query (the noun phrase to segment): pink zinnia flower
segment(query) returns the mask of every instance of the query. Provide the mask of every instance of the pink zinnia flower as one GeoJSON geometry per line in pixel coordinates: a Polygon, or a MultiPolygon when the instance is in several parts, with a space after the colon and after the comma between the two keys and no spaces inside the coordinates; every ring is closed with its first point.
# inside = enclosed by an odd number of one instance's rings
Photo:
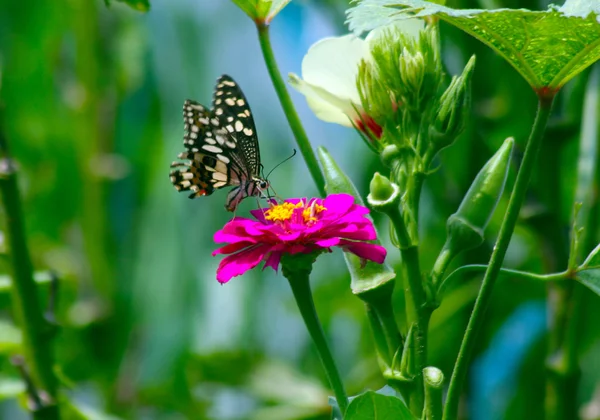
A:
{"type": "Polygon", "coordinates": [[[266,265],[277,271],[281,257],[285,253],[291,254],[306,253],[323,250],[331,252],[331,247],[337,246],[348,252],[352,252],[361,258],[383,263],[386,255],[385,247],[367,242],[377,238],[372,222],[364,216],[370,212],[367,208],[354,204],[354,198],[346,194],[333,194],[324,199],[289,199],[272,207],[250,211],[257,220],[236,217],[225,225],[223,229],[217,232],[214,237],[215,242],[228,244],[213,252],[213,256],[219,254],[230,254],[221,261],[217,271],[217,280],[222,283],[229,281],[232,277],[240,275],[256,266],[264,260],[266,265]]]}

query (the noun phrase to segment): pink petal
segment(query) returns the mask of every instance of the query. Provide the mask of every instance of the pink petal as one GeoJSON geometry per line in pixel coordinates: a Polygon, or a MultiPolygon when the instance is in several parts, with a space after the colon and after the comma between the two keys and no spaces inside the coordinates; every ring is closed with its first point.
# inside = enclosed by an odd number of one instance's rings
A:
{"type": "Polygon", "coordinates": [[[346,251],[353,253],[361,258],[367,259],[375,262],[381,264],[384,262],[387,253],[386,249],[382,246],[375,244],[368,243],[362,242],[357,242],[341,240],[339,245],[346,251]]]}
{"type": "Polygon", "coordinates": [[[228,256],[221,261],[217,270],[217,280],[221,283],[226,283],[233,277],[238,276],[253,268],[261,262],[266,254],[269,252],[271,247],[268,245],[262,245],[253,247],[228,256]]]}
{"type": "Polygon", "coordinates": [[[266,261],[263,268],[269,267],[273,268],[277,273],[281,257],[281,253],[276,251],[272,251],[274,252],[271,252],[266,261]]]}
{"type": "Polygon", "coordinates": [[[321,247],[326,248],[337,246],[340,242],[340,238],[334,237],[335,238],[331,238],[319,240],[315,242],[315,244],[321,247]]]}
{"type": "Polygon", "coordinates": [[[219,254],[231,254],[239,251],[245,248],[250,247],[255,244],[253,242],[247,241],[241,241],[239,242],[231,243],[222,247],[217,249],[218,250],[213,251],[212,256],[215,256],[219,254]]]}
{"type": "Polygon", "coordinates": [[[264,224],[271,224],[272,222],[266,220],[265,217],[265,212],[269,209],[267,208],[262,208],[260,209],[250,210],[250,213],[260,222],[264,224]]]}
{"type": "Polygon", "coordinates": [[[254,238],[242,232],[238,234],[233,234],[225,233],[221,230],[216,232],[213,237],[213,238],[216,243],[227,243],[248,242],[252,242],[256,243],[258,241],[254,238]]]}
{"type": "Polygon", "coordinates": [[[326,197],[323,204],[328,210],[323,214],[328,216],[326,218],[333,217],[339,217],[347,212],[354,204],[354,199],[351,195],[345,194],[333,194],[326,197]]]}

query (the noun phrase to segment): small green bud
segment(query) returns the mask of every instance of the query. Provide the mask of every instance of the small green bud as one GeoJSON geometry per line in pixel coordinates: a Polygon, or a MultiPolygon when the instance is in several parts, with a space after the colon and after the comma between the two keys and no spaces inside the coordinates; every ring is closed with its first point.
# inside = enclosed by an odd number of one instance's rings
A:
{"type": "Polygon", "coordinates": [[[416,92],[420,92],[424,77],[425,70],[425,61],[421,51],[416,51],[413,55],[405,46],[399,58],[399,64],[401,79],[407,91],[416,92]]]}
{"type": "Polygon", "coordinates": [[[383,176],[382,177],[377,171],[374,175],[370,184],[370,190],[372,199],[378,201],[385,201],[389,199],[394,193],[394,189],[392,184],[389,179],[383,176]]]}
{"type": "Polygon", "coordinates": [[[380,155],[382,162],[385,166],[389,168],[393,168],[395,161],[399,159],[402,155],[398,146],[394,145],[387,145],[383,150],[380,155]]]}
{"type": "Polygon", "coordinates": [[[268,25],[272,20],[291,0],[231,0],[253,20],[258,24],[268,25]]]}
{"type": "Polygon", "coordinates": [[[370,193],[367,198],[369,205],[375,209],[380,211],[384,211],[391,206],[396,208],[399,204],[400,198],[400,188],[386,177],[376,172],[373,177],[370,184],[370,193]]]}
{"type": "Polygon", "coordinates": [[[465,67],[462,74],[458,77],[454,76],[449,86],[441,96],[435,120],[430,133],[431,139],[435,144],[437,151],[453,143],[456,138],[464,131],[469,116],[471,105],[471,85],[472,75],[475,63],[475,56],[473,55],[465,67]]]}
{"type": "Polygon", "coordinates": [[[483,242],[485,229],[492,215],[503,192],[508,172],[514,141],[512,137],[506,139],[501,147],[479,172],[465,196],[456,213],[450,216],[447,223],[447,238],[446,246],[455,253],[478,246],[483,242]]]}

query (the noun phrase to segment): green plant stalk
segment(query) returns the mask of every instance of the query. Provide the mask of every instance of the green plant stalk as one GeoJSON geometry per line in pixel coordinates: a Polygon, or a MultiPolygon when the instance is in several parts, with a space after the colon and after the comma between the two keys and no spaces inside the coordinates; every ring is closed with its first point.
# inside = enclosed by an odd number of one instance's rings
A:
{"type": "Polygon", "coordinates": [[[385,302],[381,302],[373,307],[380,322],[390,351],[390,355],[392,359],[397,351],[402,349],[403,345],[402,338],[399,332],[399,329],[396,322],[391,300],[391,296],[388,296],[385,302]]]}
{"type": "Polygon", "coordinates": [[[459,399],[477,336],[483,324],[485,312],[489,303],[495,281],[499,273],[523,203],[531,176],[542,142],[544,131],[550,115],[554,96],[548,98],[540,96],[539,99],[537,113],[510,199],[506,213],[472,312],[457,358],[450,382],[449,389],[443,416],[444,420],[457,419],[459,399]]]}
{"type": "Polygon", "coordinates": [[[443,396],[443,383],[444,377],[441,371],[434,367],[428,367],[423,370],[423,372],[425,395],[425,405],[422,417],[423,420],[441,420],[443,408],[442,402],[443,396]]]}
{"type": "Polygon", "coordinates": [[[401,214],[397,207],[386,212],[394,227],[399,242],[406,282],[404,286],[406,305],[407,325],[416,325],[417,330],[415,348],[419,350],[414,354],[416,376],[414,380],[414,384],[409,401],[409,406],[414,415],[420,415],[423,408],[424,396],[422,371],[427,362],[427,331],[429,319],[429,310],[425,307],[426,299],[421,277],[418,248],[412,241],[401,214]]]}
{"type": "Polygon", "coordinates": [[[369,303],[365,303],[365,307],[370,326],[372,330],[376,348],[378,354],[381,359],[387,366],[391,366],[393,354],[390,352],[389,345],[380,320],[373,306],[369,303]]]}
{"type": "Polygon", "coordinates": [[[33,277],[33,270],[25,234],[23,212],[17,186],[16,174],[11,159],[6,157],[0,161],[3,170],[0,176],[0,192],[4,206],[6,221],[5,232],[10,258],[9,266],[13,281],[11,289],[12,304],[15,316],[22,332],[23,342],[23,348],[27,369],[30,373],[37,390],[44,390],[54,401],[57,396],[58,384],[53,369],[53,352],[50,344],[52,328],[44,319],[38,298],[38,289],[33,277]]]}
{"type": "Polygon", "coordinates": [[[312,177],[320,194],[324,197],[326,195],[324,178],[319,166],[314,152],[287,90],[285,83],[278,68],[277,64],[270,41],[269,26],[263,23],[257,23],[257,28],[259,40],[264,59],[273,84],[291,129],[312,177]]]}
{"type": "MultiPolygon", "coordinates": [[[[586,308],[585,301],[585,289],[574,281],[560,284],[551,284],[547,290],[551,295],[548,301],[548,311],[551,316],[547,360],[548,373],[546,383],[545,418],[549,420],[557,420],[565,418],[576,418],[578,409],[577,399],[579,378],[581,374],[579,366],[579,341],[581,324],[584,319],[583,314],[586,308]]],[[[588,78],[583,103],[575,203],[581,203],[581,207],[573,215],[573,235],[578,235],[575,231],[578,226],[586,229],[579,239],[579,245],[571,251],[569,268],[573,267],[582,256],[582,251],[592,249],[596,242],[593,233],[597,231],[593,225],[595,219],[591,216],[598,214],[597,202],[591,202],[598,185],[600,150],[598,139],[600,128],[598,120],[598,108],[600,100],[598,89],[600,82],[600,66],[595,63],[588,78]]]]}
{"type": "Polygon", "coordinates": [[[337,402],[342,414],[345,414],[348,404],[347,394],[345,390],[338,370],[328,345],[320,322],[317,315],[312,296],[309,280],[309,273],[301,270],[291,270],[288,272],[283,271],[289,282],[298,307],[306,326],[319,354],[327,376],[336,398],[337,402]]]}

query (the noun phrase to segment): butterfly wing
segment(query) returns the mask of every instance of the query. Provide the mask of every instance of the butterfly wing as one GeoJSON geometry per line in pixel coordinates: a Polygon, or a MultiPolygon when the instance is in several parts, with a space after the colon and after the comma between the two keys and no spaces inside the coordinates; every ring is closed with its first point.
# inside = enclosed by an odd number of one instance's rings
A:
{"type": "Polygon", "coordinates": [[[246,197],[260,194],[255,181],[260,171],[260,156],[254,123],[247,101],[237,84],[228,76],[224,75],[219,78],[213,98],[213,109],[209,111],[199,103],[188,99],[184,104],[183,111],[185,132],[184,139],[185,151],[177,156],[190,162],[172,162],[171,181],[178,191],[192,191],[191,198],[212,194],[214,190],[227,186],[236,186],[228,195],[226,207],[229,211],[234,211],[240,201],[246,197]]]}
{"type": "Polygon", "coordinates": [[[261,168],[260,153],[256,129],[250,107],[243,93],[235,81],[229,75],[222,75],[217,81],[215,92],[213,96],[213,115],[220,121],[220,125],[236,140],[236,146],[239,150],[238,155],[243,161],[243,166],[248,170],[248,174],[252,177],[259,177],[261,168]]]}

